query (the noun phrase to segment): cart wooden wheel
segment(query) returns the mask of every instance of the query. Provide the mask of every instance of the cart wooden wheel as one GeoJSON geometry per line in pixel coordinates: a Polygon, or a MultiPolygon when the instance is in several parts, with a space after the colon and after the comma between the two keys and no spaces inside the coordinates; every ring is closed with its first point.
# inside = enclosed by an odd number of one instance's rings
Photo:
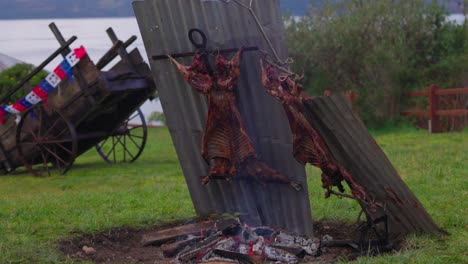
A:
{"type": "Polygon", "coordinates": [[[74,126],[62,115],[58,112],[54,112],[50,115],[44,110],[42,106],[37,106],[28,110],[23,116],[17,127],[16,141],[20,158],[23,162],[25,167],[33,174],[37,176],[43,176],[46,174],[50,176],[50,165],[54,166],[61,174],[65,174],[73,163],[77,155],[77,135],[74,126]]]}
{"type": "Polygon", "coordinates": [[[141,154],[145,146],[147,138],[147,125],[142,111],[139,109],[134,113],[117,128],[110,137],[107,138],[95,146],[98,153],[105,161],[109,163],[132,162],[136,160],[141,154]]]}

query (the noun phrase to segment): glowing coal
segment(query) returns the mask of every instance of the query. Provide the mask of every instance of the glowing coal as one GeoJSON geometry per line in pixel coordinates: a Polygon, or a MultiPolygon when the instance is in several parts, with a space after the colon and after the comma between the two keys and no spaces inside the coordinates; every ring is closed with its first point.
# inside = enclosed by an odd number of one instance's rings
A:
{"type": "Polygon", "coordinates": [[[234,218],[227,221],[221,219],[222,225],[215,224],[213,228],[208,230],[203,230],[203,237],[190,235],[184,237],[180,237],[179,240],[166,246],[163,251],[166,256],[173,256],[176,250],[175,260],[179,263],[191,263],[195,261],[202,263],[212,262],[217,261],[221,262],[244,263],[261,263],[266,260],[276,261],[284,263],[298,263],[305,255],[316,256],[319,254],[320,242],[318,239],[313,239],[292,235],[282,231],[278,231],[268,227],[251,227],[240,222],[239,219],[234,218]]]}

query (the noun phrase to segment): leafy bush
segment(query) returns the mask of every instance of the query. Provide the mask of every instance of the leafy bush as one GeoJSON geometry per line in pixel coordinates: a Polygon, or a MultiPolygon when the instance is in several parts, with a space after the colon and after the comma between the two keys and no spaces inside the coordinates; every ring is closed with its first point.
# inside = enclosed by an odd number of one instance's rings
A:
{"type": "Polygon", "coordinates": [[[371,1],[343,0],[344,1],[326,2],[322,6],[311,11],[309,15],[298,21],[291,17],[287,18],[287,38],[291,55],[295,60],[295,71],[305,73],[304,86],[313,94],[319,94],[328,89],[336,92],[353,91],[359,94],[358,107],[361,117],[368,126],[379,127],[385,123],[398,120],[403,101],[403,93],[414,90],[425,90],[432,82],[444,87],[451,88],[463,86],[468,80],[468,42],[467,21],[462,26],[446,22],[446,15],[443,6],[434,1],[428,5],[425,0],[401,1],[375,0],[371,1]]]}
{"type": "Polygon", "coordinates": [[[153,112],[151,112],[147,119],[149,123],[154,122],[161,122],[163,126],[164,125],[166,124],[166,120],[165,116],[163,112],[155,111],[153,112]]]}
{"type": "MultiPolygon", "coordinates": [[[[17,64],[1,72],[0,73],[0,99],[7,95],[9,91],[11,91],[17,85],[34,69],[34,65],[28,64],[23,63],[21,64],[17,64]]],[[[18,100],[25,96],[27,92],[37,85],[41,81],[47,76],[47,71],[41,71],[32,78],[28,84],[11,96],[9,102],[13,102],[18,100]]],[[[6,103],[5,101],[1,103],[6,103]]]]}

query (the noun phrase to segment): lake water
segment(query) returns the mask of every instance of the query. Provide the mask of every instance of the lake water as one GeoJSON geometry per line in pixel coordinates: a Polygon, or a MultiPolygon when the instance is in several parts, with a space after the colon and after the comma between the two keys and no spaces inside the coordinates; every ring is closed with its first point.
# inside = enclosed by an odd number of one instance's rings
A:
{"type": "MultiPolygon", "coordinates": [[[[126,41],[131,35],[136,35],[138,38],[130,48],[137,47],[147,62],[147,57],[137,23],[135,18],[95,18],[91,19],[45,19],[23,20],[0,20],[0,53],[16,58],[22,61],[36,65],[41,63],[60,46],[48,26],[53,21],[62,33],[65,39],[68,39],[75,34],[78,38],[72,45],[72,47],[77,47],[81,45],[85,47],[93,61],[97,62],[102,55],[113,45],[105,32],[107,28],[112,27],[119,39],[126,41]]],[[[141,108],[147,117],[152,111],[162,111],[160,103],[147,101],[141,108]]],[[[51,70],[59,64],[62,59],[60,55],[56,60],[52,61],[45,69],[51,70]]]]}
{"type": "MultiPolygon", "coordinates": [[[[147,58],[140,32],[135,18],[94,18],[90,19],[85,18],[81,19],[44,19],[22,20],[0,20],[0,52],[28,63],[38,65],[50,55],[59,46],[48,26],[50,22],[55,22],[58,27],[66,39],[70,38],[73,34],[79,38],[73,45],[74,48],[80,45],[85,46],[92,59],[96,62],[112,45],[105,31],[108,27],[112,27],[120,39],[124,40],[128,39],[131,35],[135,35],[139,38],[132,46],[138,48],[146,61],[147,58]]],[[[148,102],[143,105],[142,109],[146,116],[153,111],[163,111],[159,102],[148,102]]],[[[466,17],[460,14],[449,15],[448,20],[457,23],[462,23],[466,17]]],[[[61,58],[57,58],[56,60],[50,63],[46,69],[51,70],[60,62],[61,58]]]]}
{"type": "MultiPolygon", "coordinates": [[[[0,52],[23,61],[37,65],[41,63],[50,54],[58,48],[58,44],[48,26],[50,22],[55,22],[58,27],[66,39],[70,38],[73,34],[79,38],[74,44],[75,46],[84,45],[88,51],[92,59],[97,61],[112,45],[105,31],[108,27],[112,27],[120,39],[125,40],[132,35],[136,35],[138,39],[133,45],[139,49],[146,60],[147,58],[143,43],[136,20],[136,18],[124,18],[60,19],[42,19],[20,20],[0,20],[0,52]]],[[[457,23],[462,23],[465,18],[462,14],[454,14],[449,16],[448,20],[457,23]]],[[[56,62],[51,63],[47,69],[53,69],[60,60],[58,58],[56,62]]]]}

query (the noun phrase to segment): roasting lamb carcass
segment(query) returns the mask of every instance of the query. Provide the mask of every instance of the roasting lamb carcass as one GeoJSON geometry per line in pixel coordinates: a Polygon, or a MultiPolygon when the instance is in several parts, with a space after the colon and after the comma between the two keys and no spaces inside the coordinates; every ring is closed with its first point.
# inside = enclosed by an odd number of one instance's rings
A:
{"type": "Polygon", "coordinates": [[[345,180],[348,184],[354,197],[363,202],[369,203],[371,206],[375,206],[363,188],[355,181],[350,173],[334,159],[330,151],[321,137],[304,115],[304,109],[303,100],[308,100],[313,98],[305,93],[297,75],[294,75],[293,79],[287,75],[278,75],[277,71],[270,65],[265,68],[261,61],[262,75],[262,84],[266,91],[281,102],[288,119],[293,137],[293,154],[296,159],[303,164],[309,163],[321,169],[322,173],[322,187],[328,190],[335,186],[342,192],[344,192],[344,188],[341,182],[345,180]]]}
{"type": "Polygon", "coordinates": [[[234,177],[252,177],[261,183],[274,182],[289,184],[296,189],[300,189],[300,184],[293,182],[287,177],[269,167],[258,158],[252,142],[247,134],[239,111],[236,106],[236,97],[234,92],[240,73],[242,50],[239,50],[231,60],[227,60],[220,55],[215,57],[215,69],[211,70],[205,53],[199,52],[195,54],[191,66],[183,66],[174,59],[170,58],[188,84],[197,91],[202,93],[208,98],[208,116],[202,141],[201,150],[202,156],[210,167],[208,175],[201,180],[205,185],[210,179],[219,178],[228,180],[234,177]]]}

